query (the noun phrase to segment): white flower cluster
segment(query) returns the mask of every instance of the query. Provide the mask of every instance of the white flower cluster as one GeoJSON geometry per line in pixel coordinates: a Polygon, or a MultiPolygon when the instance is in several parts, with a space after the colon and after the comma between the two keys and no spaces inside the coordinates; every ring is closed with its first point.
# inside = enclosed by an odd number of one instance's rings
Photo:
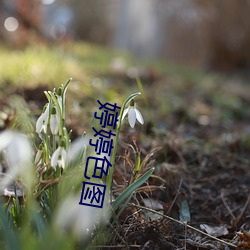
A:
{"type": "Polygon", "coordinates": [[[51,132],[54,135],[58,134],[59,131],[60,121],[62,113],[62,96],[58,95],[56,95],[56,98],[59,105],[59,109],[57,105],[52,105],[50,102],[46,104],[43,111],[41,115],[38,119],[36,125],[36,131],[37,133],[41,133],[42,132],[46,134],[48,125],[49,125],[51,132]]]}
{"type": "MultiPolygon", "coordinates": [[[[36,131],[40,137],[43,141],[40,145],[37,152],[35,159],[35,163],[39,166],[44,158],[45,150],[49,149],[49,145],[43,146],[50,140],[43,140],[44,136],[49,138],[49,134],[51,133],[53,139],[58,145],[56,149],[54,147],[52,156],[48,158],[50,158],[50,164],[55,170],[57,166],[60,168],[64,169],[66,165],[67,155],[65,143],[65,139],[62,133],[64,127],[63,122],[65,119],[63,110],[64,108],[63,92],[62,88],[58,88],[57,94],[55,91],[51,92],[45,92],[46,96],[48,99],[48,103],[45,105],[42,113],[38,119],[36,125],[36,131]]],[[[47,150],[47,156],[48,152],[47,150]]]]}

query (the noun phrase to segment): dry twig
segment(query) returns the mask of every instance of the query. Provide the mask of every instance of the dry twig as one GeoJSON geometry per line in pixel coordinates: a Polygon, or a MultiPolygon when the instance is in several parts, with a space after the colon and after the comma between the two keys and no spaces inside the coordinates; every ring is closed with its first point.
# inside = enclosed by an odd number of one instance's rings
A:
{"type": "Polygon", "coordinates": [[[227,245],[233,248],[237,248],[237,246],[233,244],[220,239],[210,235],[200,230],[189,225],[185,222],[182,222],[172,218],[172,217],[165,215],[152,209],[139,205],[137,205],[133,203],[131,204],[132,203],[128,204],[128,205],[136,207],[142,209],[144,209],[151,212],[162,216],[168,219],[184,226],[185,228],[185,226],[190,229],[200,233],[212,239],[227,245]]]}

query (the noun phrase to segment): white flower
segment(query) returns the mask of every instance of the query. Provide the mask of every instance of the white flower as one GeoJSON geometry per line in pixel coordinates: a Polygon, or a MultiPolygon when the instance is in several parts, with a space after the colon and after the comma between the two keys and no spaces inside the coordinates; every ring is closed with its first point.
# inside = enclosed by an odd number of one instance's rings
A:
{"type": "Polygon", "coordinates": [[[58,208],[55,218],[54,224],[56,228],[59,232],[70,233],[74,235],[77,239],[81,240],[85,240],[91,237],[93,231],[96,225],[100,223],[106,221],[104,216],[108,216],[107,209],[104,208],[102,209],[94,207],[82,205],[79,205],[80,196],[75,196],[69,195],[62,203],[58,208]]]}
{"type": "Polygon", "coordinates": [[[59,95],[57,96],[57,100],[61,110],[62,112],[62,97],[63,96],[59,95]]]}
{"type": "Polygon", "coordinates": [[[1,188],[9,184],[14,179],[19,176],[24,180],[26,185],[29,186],[32,182],[33,177],[32,176],[32,155],[33,157],[32,148],[30,142],[27,137],[23,134],[15,132],[8,130],[0,133],[0,149],[7,165],[7,172],[4,177],[1,181],[1,188]]]}
{"type": "Polygon", "coordinates": [[[58,113],[55,107],[53,107],[52,110],[50,118],[50,129],[52,134],[55,135],[58,133],[59,129],[59,120],[58,113]]]}
{"type": "Polygon", "coordinates": [[[51,158],[51,166],[54,168],[56,168],[57,164],[60,168],[64,169],[66,164],[67,157],[67,153],[64,147],[59,145],[59,146],[54,152],[51,158]]]}
{"type": "Polygon", "coordinates": [[[123,120],[128,113],[128,120],[131,127],[134,128],[136,120],[136,119],[142,124],[144,124],[144,120],[142,116],[142,115],[139,110],[135,107],[134,100],[131,100],[130,105],[129,107],[125,109],[123,114],[122,119],[123,120]]]}
{"type": "Polygon", "coordinates": [[[47,131],[47,127],[49,116],[49,106],[48,103],[45,109],[41,115],[38,119],[36,125],[36,132],[39,133],[43,131],[45,134],[47,131]]]}
{"type": "Polygon", "coordinates": [[[86,154],[87,147],[89,146],[89,142],[90,136],[86,135],[83,135],[83,136],[76,139],[70,144],[68,151],[68,157],[67,159],[69,163],[72,163],[77,160],[85,156],[83,155],[86,154]]]}

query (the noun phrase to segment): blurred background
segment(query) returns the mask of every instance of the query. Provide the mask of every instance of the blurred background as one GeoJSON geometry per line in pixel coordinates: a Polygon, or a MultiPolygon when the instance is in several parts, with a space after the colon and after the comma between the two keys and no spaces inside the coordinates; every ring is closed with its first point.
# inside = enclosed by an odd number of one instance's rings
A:
{"type": "Polygon", "coordinates": [[[166,59],[177,63],[200,66],[205,68],[223,71],[248,71],[250,60],[250,14],[250,0],[244,0],[212,0],[208,1],[200,0],[128,0],[124,1],[110,0],[100,1],[82,0],[0,0],[0,40],[10,46],[19,48],[30,43],[56,42],[68,40],[82,40],[96,44],[112,47],[128,51],[139,57],[146,58],[155,58],[166,59]]]}
{"type": "MultiPolygon", "coordinates": [[[[145,125],[136,124],[134,129],[129,128],[126,118],[119,137],[118,154],[114,177],[117,184],[124,183],[124,188],[131,180],[130,174],[134,172],[132,160],[138,152],[138,161],[145,159],[161,147],[150,164],[156,167],[156,185],[164,184],[165,191],[153,198],[164,203],[164,210],[169,207],[168,211],[182,207],[182,199],[176,198],[178,193],[186,195],[194,224],[207,223],[211,225],[227,225],[230,230],[226,240],[234,241],[235,229],[250,228],[249,204],[250,126],[250,0],[0,0],[0,131],[13,127],[29,135],[47,100],[43,91],[53,90],[66,82],[72,77],[67,93],[65,124],[73,140],[86,133],[92,133],[93,115],[99,107],[97,101],[115,103],[120,107],[126,97],[139,91],[143,94],[136,99],[136,105],[144,117],[145,125]]],[[[125,226],[125,232],[113,234],[125,236],[134,244],[138,238],[137,228],[129,226],[131,235],[125,226]]],[[[158,249],[167,249],[158,247],[154,231],[150,229],[148,234],[150,238],[140,244],[145,248],[150,241],[158,249]]],[[[164,240],[169,238],[168,232],[172,232],[172,225],[168,227],[162,219],[164,225],[156,230],[164,230],[164,240]]],[[[26,234],[19,239],[29,239],[26,244],[30,245],[30,230],[21,230],[17,230],[26,234]]],[[[180,234],[180,228],[173,235],[179,236],[180,248],[186,235],[180,234]]],[[[56,242],[54,235],[47,233],[48,239],[43,242],[56,242]]],[[[195,236],[190,241],[196,243],[204,240],[195,236]]],[[[119,237],[116,242],[120,247],[124,242],[119,237]]],[[[126,215],[126,224],[129,213],[135,214],[134,209],[126,215]]],[[[71,178],[71,172],[67,171],[67,176],[71,178]]],[[[145,229],[141,238],[145,239],[145,229]]],[[[39,249],[30,247],[25,249],[39,249]]]]}

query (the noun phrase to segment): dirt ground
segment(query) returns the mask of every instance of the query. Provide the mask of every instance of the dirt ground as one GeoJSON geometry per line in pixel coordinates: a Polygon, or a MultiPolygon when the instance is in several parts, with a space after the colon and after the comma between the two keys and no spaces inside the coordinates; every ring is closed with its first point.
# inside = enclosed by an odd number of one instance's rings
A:
{"type": "MultiPolygon", "coordinates": [[[[115,180],[119,183],[125,185],[120,176],[125,176],[128,181],[133,175],[133,165],[131,161],[133,154],[132,146],[140,151],[144,157],[157,149],[146,167],[155,166],[154,177],[149,180],[147,188],[136,194],[130,204],[121,217],[116,228],[117,233],[110,245],[119,247],[121,249],[209,249],[235,249],[230,243],[242,249],[249,247],[249,234],[239,237],[236,232],[249,232],[250,228],[250,139],[249,114],[250,96],[246,95],[249,90],[249,84],[230,80],[226,78],[222,79],[223,84],[208,87],[205,83],[201,83],[189,81],[175,84],[175,80],[163,78],[165,80],[159,80],[148,86],[146,91],[148,98],[149,105],[153,111],[156,122],[152,125],[151,121],[146,122],[146,135],[140,136],[138,126],[136,131],[129,130],[123,131],[123,139],[126,143],[119,146],[123,149],[119,152],[122,157],[117,164],[119,169],[116,173],[115,180]],[[223,242],[211,238],[186,226],[132,204],[142,205],[183,222],[187,220],[187,224],[217,238],[223,242]],[[181,100],[178,107],[172,109],[164,116],[165,105],[170,105],[177,97],[181,100]],[[239,106],[235,105],[238,101],[239,106]]],[[[117,190],[121,186],[117,185],[117,190]]]]}
{"type": "MultiPolygon", "coordinates": [[[[157,164],[155,172],[156,178],[151,178],[148,185],[155,191],[147,191],[137,194],[132,203],[139,204],[155,210],[179,220],[186,209],[190,211],[190,220],[188,224],[207,233],[236,245],[241,241],[235,232],[250,231],[250,176],[249,165],[248,146],[244,147],[239,139],[225,145],[224,143],[216,146],[211,152],[204,152],[200,145],[193,142],[184,142],[175,134],[170,134],[171,139],[164,145],[159,138],[158,144],[162,147],[156,154],[155,159],[162,159],[161,163],[151,163],[151,165],[157,164]],[[184,202],[188,203],[188,208],[182,208],[184,202]]],[[[122,235],[123,240],[128,242],[130,249],[231,249],[230,246],[217,241],[203,235],[198,232],[163,217],[131,205],[122,217],[118,229],[118,235],[122,235]]],[[[123,245],[118,236],[113,244],[123,245]]]]}

